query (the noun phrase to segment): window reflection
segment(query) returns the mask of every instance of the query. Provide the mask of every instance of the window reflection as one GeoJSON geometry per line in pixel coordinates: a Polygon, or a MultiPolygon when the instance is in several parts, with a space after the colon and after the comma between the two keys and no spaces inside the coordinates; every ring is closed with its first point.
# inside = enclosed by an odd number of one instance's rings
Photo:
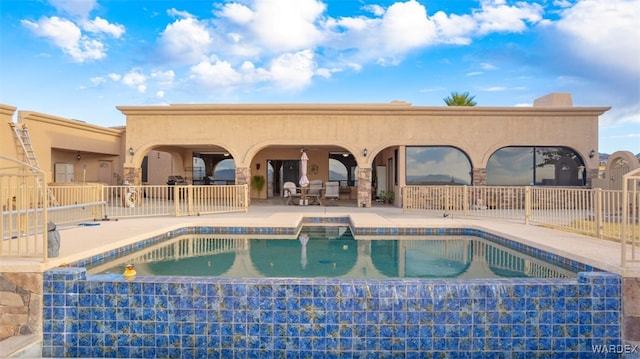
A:
{"type": "Polygon", "coordinates": [[[406,147],[406,183],[409,185],[435,185],[448,184],[467,185],[471,184],[471,165],[469,159],[463,152],[456,148],[443,146],[428,146],[424,147],[406,147]]]}
{"type": "Polygon", "coordinates": [[[487,165],[487,185],[528,185],[551,186],[580,186],[585,184],[585,167],[582,158],[572,149],[565,147],[506,147],[495,152],[490,158],[487,165]]]}

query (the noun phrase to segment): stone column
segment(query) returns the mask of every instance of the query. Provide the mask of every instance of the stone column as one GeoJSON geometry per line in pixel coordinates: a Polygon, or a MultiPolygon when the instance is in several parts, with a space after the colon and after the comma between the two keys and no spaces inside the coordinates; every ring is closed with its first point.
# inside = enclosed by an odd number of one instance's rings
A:
{"type": "Polygon", "coordinates": [[[241,185],[245,184],[249,185],[250,181],[250,175],[251,175],[249,167],[236,167],[235,176],[235,184],[237,185],[241,185]]]}
{"type": "Polygon", "coordinates": [[[487,177],[486,168],[474,168],[472,172],[472,185],[477,186],[486,186],[487,182],[486,183],[487,177]]]}
{"type": "Polygon", "coordinates": [[[359,168],[358,174],[357,201],[358,207],[371,207],[371,196],[372,182],[371,184],[372,176],[372,168],[359,168]]]}
{"type": "Polygon", "coordinates": [[[141,179],[142,169],[139,167],[133,167],[130,165],[125,164],[124,167],[124,172],[123,181],[128,183],[132,185],[141,185],[141,179]]]}
{"type": "Polygon", "coordinates": [[[593,180],[598,178],[599,174],[599,169],[597,168],[590,168],[592,169],[587,169],[586,180],[586,187],[588,188],[592,188],[593,180]]]}

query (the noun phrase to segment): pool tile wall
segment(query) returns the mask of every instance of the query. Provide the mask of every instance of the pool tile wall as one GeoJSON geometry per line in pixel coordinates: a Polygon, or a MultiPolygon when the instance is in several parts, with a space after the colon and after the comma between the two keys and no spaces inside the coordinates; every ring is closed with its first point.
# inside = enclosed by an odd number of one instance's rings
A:
{"type": "MultiPolygon", "coordinates": [[[[470,353],[477,357],[541,357],[566,358],[591,357],[594,349],[603,346],[621,347],[621,278],[608,272],[581,272],[577,279],[414,280],[274,279],[231,279],[175,277],[139,277],[129,281],[118,275],[87,275],[84,268],[66,267],[47,271],[44,278],[44,304],[43,357],[114,357],[223,358],[239,357],[320,358],[384,357],[388,354],[409,358],[427,357],[426,353],[448,357],[453,353],[470,353]]],[[[618,353],[605,353],[597,357],[618,357],[618,353]]]]}

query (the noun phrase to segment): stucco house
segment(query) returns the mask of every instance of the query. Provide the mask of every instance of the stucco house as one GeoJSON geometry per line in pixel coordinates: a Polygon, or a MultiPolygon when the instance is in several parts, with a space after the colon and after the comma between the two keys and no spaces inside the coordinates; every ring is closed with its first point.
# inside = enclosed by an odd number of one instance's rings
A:
{"type": "Polygon", "coordinates": [[[136,184],[165,184],[177,178],[192,184],[249,184],[253,176],[263,176],[266,185],[260,191],[252,190],[251,198],[267,198],[281,196],[284,181],[299,182],[301,150],[308,154],[308,179],[340,182],[340,193],[360,206],[369,206],[381,190],[399,192],[402,186],[416,184],[584,186],[590,187],[598,175],[598,118],[610,107],[573,107],[571,94],[553,93],[535,100],[533,107],[470,107],[416,106],[400,101],[382,104],[182,104],[163,106],[117,106],[126,117],[126,127],[108,128],[30,111],[19,111],[13,106],[0,105],[0,116],[7,125],[0,127],[0,154],[17,159],[22,155],[10,122],[17,126],[26,124],[40,165],[50,183],[99,182],[114,185],[126,182],[136,184]]]}

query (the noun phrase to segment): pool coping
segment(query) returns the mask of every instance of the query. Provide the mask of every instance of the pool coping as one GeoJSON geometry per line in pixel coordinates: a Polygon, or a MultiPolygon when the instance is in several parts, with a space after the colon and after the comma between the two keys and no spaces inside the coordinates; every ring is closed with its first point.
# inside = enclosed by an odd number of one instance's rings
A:
{"type": "Polygon", "coordinates": [[[179,237],[192,235],[199,236],[207,235],[225,237],[230,236],[270,238],[270,237],[282,239],[296,238],[304,226],[326,226],[341,225],[350,227],[352,233],[355,240],[402,238],[411,238],[437,236],[475,236],[556,265],[564,266],[576,272],[602,271],[602,269],[547,251],[479,229],[460,227],[436,228],[432,227],[424,228],[354,227],[348,216],[330,217],[316,217],[304,216],[296,227],[214,227],[206,226],[184,227],[157,235],[79,260],[67,265],[71,267],[84,267],[88,269],[105,264],[113,260],[119,261],[124,257],[134,255],[137,251],[156,246],[179,237]]]}

